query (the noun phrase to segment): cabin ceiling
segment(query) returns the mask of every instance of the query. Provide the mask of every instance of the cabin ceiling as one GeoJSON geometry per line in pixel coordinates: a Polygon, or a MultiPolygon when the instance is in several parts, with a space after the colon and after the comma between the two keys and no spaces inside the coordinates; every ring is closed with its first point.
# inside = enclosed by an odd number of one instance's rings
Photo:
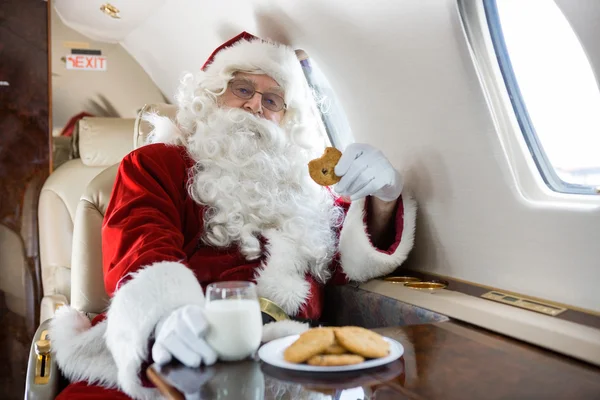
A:
{"type": "Polygon", "coordinates": [[[101,6],[110,2],[98,0],[54,0],[54,5],[59,16],[67,26],[96,41],[121,44],[147,72],[161,90],[172,100],[179,80],[183,72],[199,70],[208,56],[218,45],[245,30],[258,35],[290,44],[283,32],[287,29],[281,25],[284,21],[271,20],[270,13],[272,9],[266,6],[272,1],[250,1],[240,0],[222,1],[180,0],[112,0],[111,4],[119,9],[120,19],[112,18],[101,11],[101,6]]]}
{"type": "MultiPolygon", "coordinates": [[[[355,36],[362,25],[364,38],[370,37],[370,29],[364,30],[367,21],[381,33],[406,31],[405,27],[390,25],[390,18],[400,12],[404,14],[419,13],[419,1],[402,1],[402,6],[385,1],[374,7],[359,1],[343,2],[345,9],[335,9],[333,0],[330,6],[313,1],[233,0],[221,1],[193,0],[53,0],[54,6],[62,21],[69,27],[94,40],[109,43],[121,43],[149,74],[163,92],[170,96],[174,94],[178,79],[184,71],[196,71],[215,47],[244,30],[294,46],[293,41],[303,40],[304,32],[308,28],[307,36],[313,39],[316,32],[326,33],[335,42],[339,43],[346,38],[342,33],[352,26],[355,36]],[[119,19],[112,18],[100,9],[106,5],[115,6],[119,11],[119,19]],[[310,25],[310,21],[320,21],[322,26],[310,25]]],[[[568,0],[555,0],[575,30],[584,47],[597,75],[600,70],[600,53],[595,41],[600,33],[600,26],[593,21],[600,12],[600,2],[593,0],[583,0],[576,2],[568,0]]],[[[401,39],[411,41],[411,36],[418,33],[427,23],[426,19],[407,35],[401,39]]],[[[455,2],[446,0],[439,3],[446,7],[455,2]]],[[[375,41],[372,46],[378,47],[375,41]]],[[[314,59],[315,54],[309,53],[314,59]]]]}
{"type": "Polygon", "coordinates": [[[168,0],[119,0],[110,2],[101,0],[54,0],[54,6],[59,16],[66,25],[75,30],[94,40],[111,43],[121,42],[133,31],[137,28],[151,15],[157,12],[168,0]],[[118,8],[120,18],[116,19],[101,11],[101,7],[109,3],[118,8]]]}

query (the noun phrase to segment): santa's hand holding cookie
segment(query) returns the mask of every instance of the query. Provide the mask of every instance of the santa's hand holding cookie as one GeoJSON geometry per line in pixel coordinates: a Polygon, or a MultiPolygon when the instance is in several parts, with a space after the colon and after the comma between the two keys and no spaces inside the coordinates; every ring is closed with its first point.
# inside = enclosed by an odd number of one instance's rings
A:
{"type": "Polygon", "coordinates": [[[370,195],[387,202],[395,201],[401,195],[403,187],[403,180],[401,175],[391,164],[381,151],[371,145],[358,143],[353,143],[346,148],[335,168],[335,175],[342,178],[333,188],[341,196],[348,197],[353,201],[370,195]]]}

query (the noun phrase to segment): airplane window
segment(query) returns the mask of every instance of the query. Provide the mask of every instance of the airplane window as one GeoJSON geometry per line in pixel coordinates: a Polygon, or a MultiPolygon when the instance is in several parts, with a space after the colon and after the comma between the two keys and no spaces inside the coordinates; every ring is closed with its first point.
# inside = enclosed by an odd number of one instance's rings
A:
{"type": "Polygon", "coordinates": [[[309,57],[303,50],[297,50],[298,57],[300,60],[304,74],[311,89],[312,89],[317,108],[321,116],[321,120],[327,137],[327,146],[332,145],[343,150],[347,144],[353,142],[349,124],[341,106],[337,100],[335,95],[331,87],[326,78],[314,60],[309,57]]]}
{"type": "Polygon", "coordinates": [[[512,104],[529,149],[545,182],[553,191],[566,193],[594,194],[600,185],[600,112],[600,94],[597,82],[584,50],[569,23],[554,1],[542,0],[484,0],[486,16],[496,54],[512,104]]]}

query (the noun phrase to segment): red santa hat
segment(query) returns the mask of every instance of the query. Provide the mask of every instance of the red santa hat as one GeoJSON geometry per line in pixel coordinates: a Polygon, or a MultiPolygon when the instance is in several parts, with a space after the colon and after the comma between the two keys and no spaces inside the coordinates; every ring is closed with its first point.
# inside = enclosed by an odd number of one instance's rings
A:
{"type": "Polygon", "coordinates": [[[230,47],[234,44],[242,40],[250,41],[259,39],[259,38],[247,32],[243,31],[243,32],[239,34],[233,38],[227,41],[215,49],[206,61],[202,68],[203,71],[206,71],[207,67],[213,62],[216,55],[218,53],[225,49],[230,47]]]}
{"type": "Polygon", "coordinates": [[[285,91],[285,101],[289,109],[302,108],[306,106],[307,85],[301,65],[294,50],[288,46],[274,42],[261,39],[247,32],[243,32],[219,46],[210,56],[201,69],[207,74],[214,76],[231,73],[238,71],[245,72],[255,72],[259,71],[273,78],[285,91]]]}

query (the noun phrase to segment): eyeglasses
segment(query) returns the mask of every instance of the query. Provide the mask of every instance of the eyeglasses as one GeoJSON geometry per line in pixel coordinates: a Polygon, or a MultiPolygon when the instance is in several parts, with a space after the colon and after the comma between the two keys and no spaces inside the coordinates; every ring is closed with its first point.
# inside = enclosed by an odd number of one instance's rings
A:
{"type": "Polygon", "coordinates": [[[261,103],[263,107],[273,112],[278,112],[287,108],[283,98],[275,93],[265,93],[257,91],[251,83],[243,80],[234,80],[229,83],[229,86],[233,94],[238,97],[245,100],[250,100],[258,92],[261,96],[261,103]]]}

